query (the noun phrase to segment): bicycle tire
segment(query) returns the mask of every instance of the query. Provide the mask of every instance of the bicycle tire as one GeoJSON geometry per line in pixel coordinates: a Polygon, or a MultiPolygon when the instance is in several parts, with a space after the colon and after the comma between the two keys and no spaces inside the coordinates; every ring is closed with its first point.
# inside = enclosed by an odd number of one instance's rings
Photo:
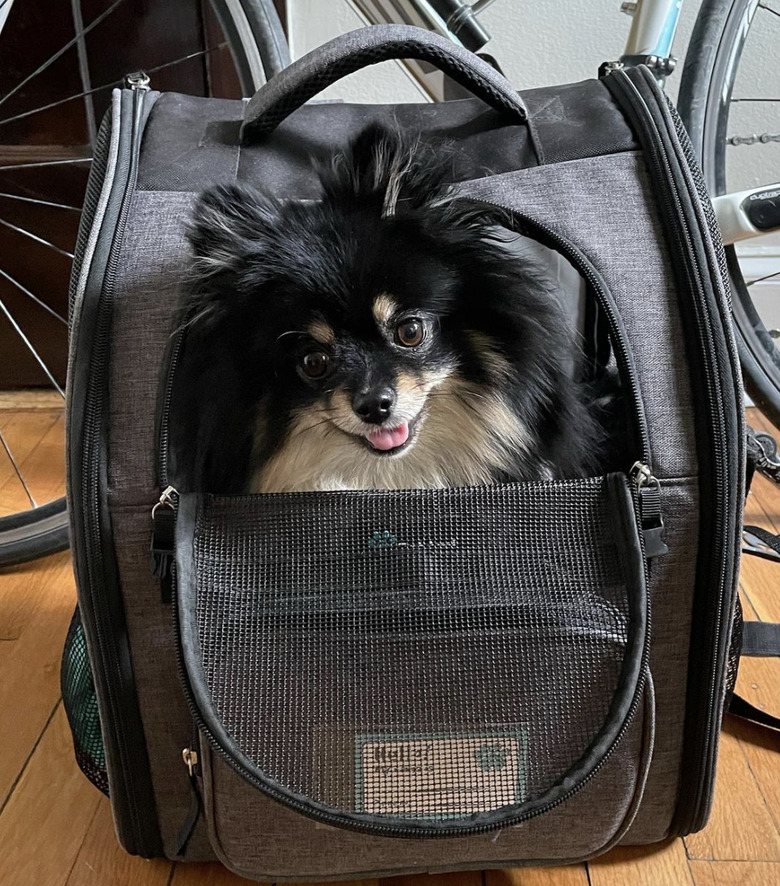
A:
{"type": "MultiPolygon", "coordinates": [[[[683,70],[678,101],[678,109],[690,135],[694,150],[699,158],[706,183],[711,193],[717,195],[726,192],[725,167],[726,130],[731,93],[749,30],[759,4],[758,0],[704,0],[692,34],[683,70]]],[[[756,309],[743,276],[735,248],[727,245],[726,254],[732,289],[734,329],[746,390],[759,408],[776,425],[780,425],[780,353],[756,309]]]]}
{"type": "Polygon", "coordinates": [[[36,508],[0,519],[0,566],[13,566],[49,554],[65,550],[69,545],[68,518],[65,499],[61,498],[36,508]]]}
{"type": "Polygon", "coordinates": [[[282,25],[272,0],[209,0],[212,8],[227,40],[242,90],[245,95],[251,96],[268,80],[277,74],[291,62],[289,49],[282,25]]]}
{"type": "MultiPolygon", "coordinates": [[[[272,0],[209,0],[229,48],[241,89],[244,95],[251,96],[264,83],[290,62],[289,50],[282,25],[272,0]]],[[[69,543],[66,499],[62,497],[25,511],[0,518],[0,566],[16,565],[67,548],[69,543]]]]}

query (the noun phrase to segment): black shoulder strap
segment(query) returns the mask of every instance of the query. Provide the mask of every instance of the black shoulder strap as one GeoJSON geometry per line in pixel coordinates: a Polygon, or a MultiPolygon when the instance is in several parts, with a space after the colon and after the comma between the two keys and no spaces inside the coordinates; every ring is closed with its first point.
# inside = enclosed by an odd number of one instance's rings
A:
{"type": "MultiPolygon", "coordinates": [[[[771,623],[752,621],[743,623],[741,656],[755,657],[780,656],[780,623],[771,623]]],[[[733,693],[729,707],[729,713],[762,725],[775,729],[780,730],[780,718],[772,715],[758,708],[736,693],[733,693]]]]}
{"type": "MultiPolygon", "coordinates": [[[[748,488],[755,470],[780,486],[780,466],[777,443],[769,434],[748,428],[747,450],[748,454],[748,488]]],[[[757,657],[780,656],[780,623],[773,623],[752,621],[742,623],[742,639],[740,657],[757,657]]],[[[746,525],[743,529],[743,553],[749,554],[780,563],[780,537],[760,527],[746,525]]],[[[780,730],[780,717],[774,716],[760,709],[735,692],[729,703],[729,713],[767,727],[780,730]]]]}

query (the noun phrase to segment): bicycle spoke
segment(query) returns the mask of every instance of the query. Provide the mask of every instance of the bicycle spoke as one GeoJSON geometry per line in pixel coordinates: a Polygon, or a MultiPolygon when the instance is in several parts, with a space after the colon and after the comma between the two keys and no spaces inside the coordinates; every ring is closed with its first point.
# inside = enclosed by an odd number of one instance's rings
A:
{"type": "Polygon", "coordinates": [[[87,90],[47,104],[4,119],[0,120],[0,126],[20,120],[30,116],[50,109],[77,99],[85,97],[101,91],[119,86],[123,83],[123,79],[118,79],[107,84],[87,90]]]}
{"type": "Polygon", "coordinates": [[[18,281],[0,267],[0,275],[6,279],[21,291],[38,304],[53,316],[67,326],[67,320],[49,306],[25,287],[18,281]]]}
{"type": "Polygon", "coordinates": [[[0,218],[0,224],[26,236],[44,245],[71,259],[75,258],[73,254],[38,236],[22,228],[12,224],[0,218]]]}
{"type": "MultiPolygon", "coordinates": [[[[124,81],[121,78],[111,82],[67,97],[7,118],[0,119],[0,126],[11,123],[75,100],[89,96],[101,91],[121,86],[124,81]]],[[[200,56],[215,52],[228,46],[227,42],[223,41],[215,46],[195,52],[166,63],[150,68],[144,69],[148,75],[200,56]]]]}
{"type": "Polygon", "coordinates": [[[50,166],[92,162],[92,157],[83,157],[81,158],[73,158],[50,161],[26,162],[27,163],[9,164],[0,166],[0,171],[50,166]]]}
{"type": "Polygon", "coordinates": [[[87,93],[84,103],[84,108],[90,146],[94,150],[97,134],[94,105],[89,94],[92,88],[86,46],[84,38],[84,26],[81,8],[81,0],[71,0],[71,8],[74,27],[77,33],[81,35],[77,42],[76,48],[82,89],[87,93]]]}
{"type": "Polygon", "coordinates": [[[25,78],[3,97],[0,100],[0,107],[35,77],[47,69],[69,49],[113,12],[124,0],[116,0],[112,5],[95,19],[84,29],[79,32],[58,51],[29,75],[25,78]]]}
{"type": "Polygon", "coordinates": [[[7,307],[2,299],[0,299],[0,308],[37,362],[61,397],[64,399],[65,395],[62,389],[55,379],[51,372],[23,331],[7,307]]]}
{"type": "Polygon", "coordinates": [[[0,198],[4,198],[37,204],[74,211],[81,212],[81,208],[80,207],[43,200],[34,198],[11,194],[4,192],[0,192],[0,198]]]}
{"type": "Polygon", "coordinates": [[[762,3],[758,3],[758,7],[765,10],[780,18],[780,12],[777,11],[766,5],[762,3]]]}
{"type": "Polygon", "coordinates": [[[778,271],[755,279],[749,282],[746,281],[746,285],[748,288],[757,283],[762,282],[766,280],[771,279],[780,275],[780,271],[778,271]]]}
{"type": "Polygon", "coordinates": [[[20,481],[33,508],[37,507],[37,503],[31,493],[20,471],[9,446],[1,430],[0,431],[0,442],[5,451],[7,456],[11,463],[17,476],[20,481]]]}

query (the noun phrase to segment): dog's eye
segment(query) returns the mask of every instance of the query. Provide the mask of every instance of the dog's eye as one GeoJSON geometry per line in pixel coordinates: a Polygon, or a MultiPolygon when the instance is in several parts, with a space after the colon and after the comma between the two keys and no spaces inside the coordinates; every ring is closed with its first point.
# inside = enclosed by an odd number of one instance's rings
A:
{"type": "Polygon", "coordinates": [[[402,322],[396,327],[395,336],[396,342],[401,345],[407,347],[414,347],[419,345],[425,339],[425,329],[422,321],[417,318],[408,318],[402,322]]]}
{"type": "Polygon", "coordinates": [[[310,378],[320,378],[325,375],[328,370],[330,362],[330,358],[327,353],[319,351],[315,351],[305,354],[301,360],[301,367],[304,374],[310,378]]]}

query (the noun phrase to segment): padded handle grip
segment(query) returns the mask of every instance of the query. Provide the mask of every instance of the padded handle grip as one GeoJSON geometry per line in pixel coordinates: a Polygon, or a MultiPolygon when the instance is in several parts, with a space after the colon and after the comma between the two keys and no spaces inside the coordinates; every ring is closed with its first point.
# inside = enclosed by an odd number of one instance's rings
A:
{"type": "Polygon", "coordinates": [[[394,59],[414,59],[432,64],[494,108],[511,116],[520,124],[527,120],[527,110],[519,94],[504,77],[478,56],[445,38],[423,29],[404,25],[374,25],[349,32],[322,45],[283,70],[262,87],[248,102],[241,134],[244,143],[250,142],[271,131],[290,114],[324,89],[340,79],[364,67],[394,59]]]}

